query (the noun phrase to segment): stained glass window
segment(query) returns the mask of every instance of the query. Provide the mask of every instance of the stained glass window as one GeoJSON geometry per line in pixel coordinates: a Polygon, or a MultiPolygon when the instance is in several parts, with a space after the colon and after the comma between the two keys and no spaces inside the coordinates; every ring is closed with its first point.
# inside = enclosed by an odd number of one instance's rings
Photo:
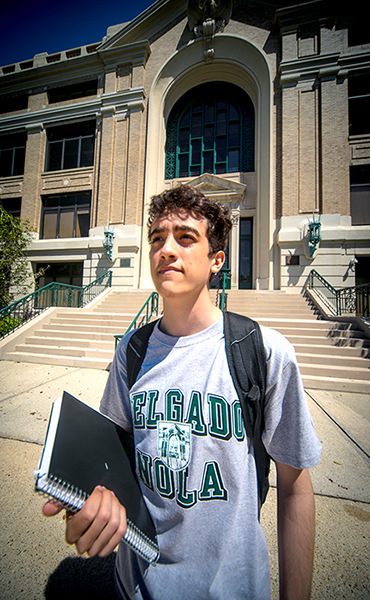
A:
{"type": "Polygon", "coordinates": [[[166,157],[166,179],[196,176],[206,172],[218,174],[254,171],[254,109],[250,97],[237,86],[223,82],[213,82],[200,85],[190,90],[176,103],[170,114],[167,126],[166,157]]]}

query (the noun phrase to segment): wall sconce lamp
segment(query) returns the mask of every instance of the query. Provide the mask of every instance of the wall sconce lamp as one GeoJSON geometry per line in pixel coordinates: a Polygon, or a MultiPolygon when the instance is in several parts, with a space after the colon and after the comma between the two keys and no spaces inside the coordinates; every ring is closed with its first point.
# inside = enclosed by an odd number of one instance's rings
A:
{"type": "Polygon", "coordinates": [[[113,263],[113,250],[114,230],[114,226],[111,230],[109,226],[106,228],[104,225],[104,240],[103,245],[107,252],[109,260],[113,263]]]}
{"type": "Polygon", "coordinates": [[[321,232],[321,215],[319,215],[318,220],[315,219],[315,215],[313,212],[313,218],[312,222],[308,217],[308,240],[309,252],[310,258],[313,258],[318,246],[322,239],[321,232]]]}
{"type": "Polygon", "coordinates": [[[355,271],[355,266],[358,262],[358,261],[354,256],[349,262],[349,268],[353,271],[355,271]]]}

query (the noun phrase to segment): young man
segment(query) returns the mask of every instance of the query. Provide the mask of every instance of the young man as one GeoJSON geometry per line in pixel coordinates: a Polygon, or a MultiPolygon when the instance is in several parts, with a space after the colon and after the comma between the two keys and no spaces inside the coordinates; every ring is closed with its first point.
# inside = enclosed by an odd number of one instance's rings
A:
{"type": "MultiPolygon", "coordinates": [[[[156,528],[161,555],[157,566],[149,566],[121,542],[116,562],[117,589],[122,598],[165,600],[179,599],[194,600],[268,599],[270,595],[269,566],[266,542],[260,525],[256,470],[252,443],[237,424],[237,394],[230,375],[225,350],[222,312],[210,302],[209,281],[223,266],[225,245],[231,225],[227,209],[188,186],[181,186],[153,198],[149,210],[149,230],[151,274],[156,288],[163,298],[164,314],[151,335],[143,364],[135,385],[128,391],[126,372],[126,349],[130,336],[126,336],[118,347],[101,404],[102,411],[134,435],[138,475],[143,493],[156,528]]],[[[321,448],[313,429],[293,348],[278,332],[262,327],[267,360],[267,373],[264,444],[277,467],[280,598],[302,600],[310,598],[314,539],[314,499],[308,468],[318,463],[321,448]]],[[[79,513],[67,519],[67,542],[75,543],[79,552],[105,556],[114,549],[126,531],[125,510],[109,490],[97,487],[79,513]]],[[[55,514],[59,509],[49,502],[44,508],[44,514],[55,514]]]]}

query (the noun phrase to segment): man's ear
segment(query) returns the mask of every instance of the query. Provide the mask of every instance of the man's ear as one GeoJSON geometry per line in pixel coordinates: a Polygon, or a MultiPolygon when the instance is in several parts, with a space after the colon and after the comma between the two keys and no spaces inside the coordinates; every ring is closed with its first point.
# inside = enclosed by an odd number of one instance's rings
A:
{"type": "Polygon", "coordinates": [[[213,264],[211,268],[211,273],[213,274],[217,274],[221,269],[225,261],[225,255],[224,251],[220,251],[216,252],[213,258],[213,264]]]}

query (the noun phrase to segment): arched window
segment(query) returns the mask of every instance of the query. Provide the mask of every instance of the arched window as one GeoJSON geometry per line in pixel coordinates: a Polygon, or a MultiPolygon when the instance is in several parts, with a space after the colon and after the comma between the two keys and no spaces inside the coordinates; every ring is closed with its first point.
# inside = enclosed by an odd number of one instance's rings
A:
{"type": "Polygon", "coordinates": [[[200,85],[188,91],[174,106],[169,116],[167,127],[165,178],[194,177],[206,172],[216,174],[254,171],[254,109],[250,97],[237,86],[223,82],[213,82],[200,85]]]}

